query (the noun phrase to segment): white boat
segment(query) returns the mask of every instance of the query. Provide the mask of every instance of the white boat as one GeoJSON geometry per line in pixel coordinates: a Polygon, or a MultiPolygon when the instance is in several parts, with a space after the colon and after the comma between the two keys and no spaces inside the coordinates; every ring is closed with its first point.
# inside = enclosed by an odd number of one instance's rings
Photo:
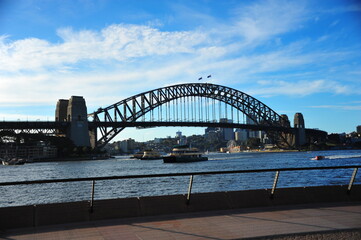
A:
{"type": "Polygon", "coordinates": [[[203,157],[201,152],[196,148],[192,148],[187,145],[178,145],[180,146],[175,146],[172,151],[168,156],[164,156],[163,158],[163,162],[166,163],[181,163],[192,162],[203,161],[207,161],[208,159],[207,157],[203,157]]]}

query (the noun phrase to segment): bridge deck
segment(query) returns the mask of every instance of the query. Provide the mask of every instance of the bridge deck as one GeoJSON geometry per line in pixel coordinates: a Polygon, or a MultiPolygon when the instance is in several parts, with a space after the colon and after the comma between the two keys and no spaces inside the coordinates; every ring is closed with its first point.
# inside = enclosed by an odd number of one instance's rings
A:
{"type": "Polygon", "coordinates": [[[166,239],[231,239],[252,238],[263,239],[262,237],[273,236],[271,239],[361,239],[361,203],[343,203],[300,205],[231,210],[216,211],[168,215],[153,217],[144,217],[99,221],[22,229],[9,230],[5,232],[0,232],[0,239],[10,239],[14,240],[29,239],[65,239],[69,240],[96,239],[155,239],[159,240],[166,239]]]}
{"type": "MultiPolygon", "coordinates": [[[[118,128],[127,127],[169,127],[173,126],[194,127],[215,127],[232,128],[236,128],[256,130],[271,130],[288,132],[292,132],[294,128],[290,128],[275,126],[267,126],[251,124],[247,124],[227,123],[217,122],[177,121],[145,121],[125,122],[121,121],[113,122],[94,122],[90,121],[88,124],[90,129],[98,127],[114,127],[118,128]]],[[[46,121],[0,121],[0,129],[10,129],[8,130],[17,129],[66,129],[70,124],[70,122],[46,121]]]]}

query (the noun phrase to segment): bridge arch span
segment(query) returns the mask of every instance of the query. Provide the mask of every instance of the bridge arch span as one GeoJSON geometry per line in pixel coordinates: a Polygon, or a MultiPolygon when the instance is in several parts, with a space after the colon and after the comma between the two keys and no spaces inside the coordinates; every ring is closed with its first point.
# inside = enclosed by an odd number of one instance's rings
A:
{"type": "MultiPolygon", "coordinates": [[[[213,99],[224,103],[241,112],[253,120],[255,124],[267,126],[276,126],[285,127],[282,117],[269,107],[255,98],[241,91],[229,87],[207,83],[188,83],[184,84],[179,84],[155,89],[132,96],[120,101],[105,108],[100,108],[96,111],[88,115],[94,122],[107,122],[111,123],[118,122],[135,122],[140,118],[151,111],[163,105],[176,100],[188,97],[197,97],[213,99]]],[[[126,127],[113,127],[99,126],[101,136],[95,145],[101,146],[107,143],[126,127]]]]}

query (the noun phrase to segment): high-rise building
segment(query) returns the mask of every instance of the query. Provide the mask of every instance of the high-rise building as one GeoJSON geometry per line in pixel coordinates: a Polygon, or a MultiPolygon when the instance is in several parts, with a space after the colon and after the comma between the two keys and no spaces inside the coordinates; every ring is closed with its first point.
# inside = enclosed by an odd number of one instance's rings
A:
{"type": "Polygon", "coordinates": [[[127,153],[132,152],[135,148],[135,140],[130,138],[125,140],[124,140],[120,142],[119,143],[119,147],[122,151],[127,153]]]}
{"type": "Polygon", "coordinates": [[[177,141],[177,142],[179,145],[183,145],[187,144],[187,140],[186,136],[181,136],[177,141]]]}
{"type": "MultiPolygon", "coordinates": [[[[260,138],[260,134],[259,132],[261,131],[249,130],[248,128],[247,133],[247,139],[250,138],[260,138]]],[[[246,118],[246,124],[255,125],[255,121],[248,116],[246,118]]]]}
{"type": "Polygon", "coordinates": [[[247,129],[236,129],[235,132],[235,140],[238,142],[243,142],[247,141],[248,138],[247,135],[248,137],[248,133],[247,129]]]}
{"type": "Polygon", "coordinates": [[[213,133],[217,131],[217,128],[213,127],[207,127],[205,130],[205,135],[209,135],[208,134],[213,132],[213,133]]]}
{"type": "MultiPolygon", "coordinates": [[[[234,140],[234,135],[233,128],[220,128],[221,134],[222,132],[223,139],[228,141],[229,140],[234,140]]],[[[233,121],[229,119],[225,118],[221,118],[220,121],[222,123],[232,123],[233,121]]]]}
{"type": "Polygon", "coordinates": [[[211,142],[218,141],[219,139],[220,131],[219,133],[218,128],[212,127],[207,127],[205,130],[205,136],[207,140],[207,141],[211,142]]]}
{"type": "Polygon", "coordinates": [[[358,125],[356,128],[356,132],[359,134],[361,134],[361,125],[358,125]]]}

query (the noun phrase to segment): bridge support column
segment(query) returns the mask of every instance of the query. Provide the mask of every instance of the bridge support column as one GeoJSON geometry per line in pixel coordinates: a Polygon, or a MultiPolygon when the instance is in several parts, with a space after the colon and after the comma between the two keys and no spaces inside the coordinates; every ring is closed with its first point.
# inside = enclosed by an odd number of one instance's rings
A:
{"type": "MultiPolygon", "coordinates": [[[[293,148],[294,146],[294,133],[284,132],[279,134],[281,134],[281,143],[279,146],[283,148],[293,148]]],[[[281,123],[281,126],[284,127],[290,128],[290,122],[287,115],[286,114],[282,114],[280,119],[281,123]]]]}
{"type": "MultiPolygon", "coordinates": [[[[69,100],[61,99],[59,99],[56,106],[55,115],[55,121],[58,122],[67,122],[67,107],[68,109],[69,100]]],[[[58,130],[56,131],[57,135],[66,135],[67,130],[63,131],[58,130]]]]}
{"type": "Polygon", "coordinates": [[[90,145],[90,139],[88,130],[87,109],[85,101],[83,97],[79,96],[72,96],[69,101],[67,111],[68,117],[67,121],[71,123],[67,133],[68,136],[73,142],[76,146],[80,146],[89,147],[90,145]]]}
{"type": "Polygon", "coordinates": [[[306,139],[305,126],[304,119],[302,113],[296,113],[294,117],[295,138],[295,145],[296,147],[304,145],[306,143],[306,139]]]}
{"type": "Polygon", "coordinates": [[[57,104],[55,115],[56,121],[63,122],[70,122],[70,126],[68,128],[64,133],[58,131],[58,134],[65,134],[67,138],[71,139],[75,146],[82,147],[90,147],[90,139],[88,130],[87,109],[85,101],[83,97],[79,96],[73,96],[68,100],[60,99],[57,104]]]}
{"type": "Polygon", "coordinates": [[[94,149],[97,147],[97,128],[93,128],[95,129],[91,129],[89,130],[90,142],[91,147],[94,149]]]}

